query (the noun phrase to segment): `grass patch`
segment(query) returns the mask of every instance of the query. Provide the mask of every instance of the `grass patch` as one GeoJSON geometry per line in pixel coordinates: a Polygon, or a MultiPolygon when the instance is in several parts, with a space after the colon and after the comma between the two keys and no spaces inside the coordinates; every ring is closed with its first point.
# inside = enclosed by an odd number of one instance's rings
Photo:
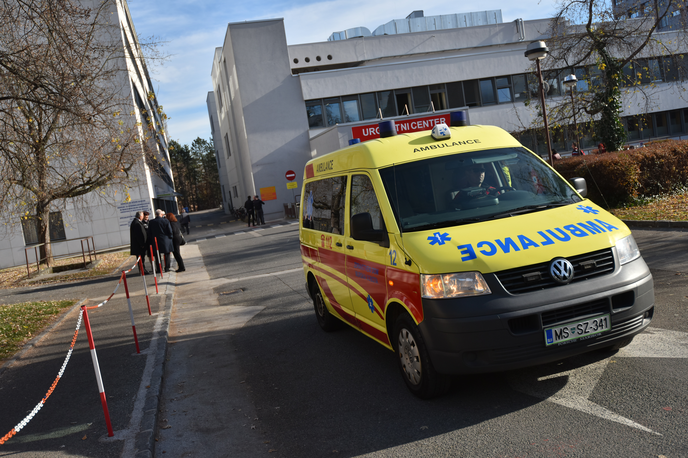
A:
{"type": "Polygon", "coordinates": [[[54,321],[55,317],[67,308],[73,306],[76,301],[64,301],[30,302],[7,305],[0,305],[0,361],[10,358],[28,341],[37,335],[46,327],[54,321]]]}
{"type": "Polygon", "coordinates": [[[611,209],[610,212],[619,218],[623,220],[658,221],[688,221],[688,193],[638,198],[634,203],[625,205],[619,208],[611,209]]]}
{"type": "MultiPolygon", "coordinates": [[[[36,279],[36,264],[30,265],[31,272],[31,279],[28,279],[25,265],[0,270],[0,289],[13,288],[27,285],[27,279],[30,285],[36,285],[58,283],[72,281],[109,274],[130,257],[129,252],[122,252],[106,253],[98,255],[99,264],[88,271],[62,275],[54,277],[36,279]]],[[[81,259],[81,255],[76,257],[60,259],[55,261],[54,267],[58,267],[73,264],[78,264],[81,259]]],[[[133,264],[135,258],[131,256],[131,263],[133,264]]],[[[77,266],[79,269],[83,264],[77,266]]],[[[127,264],[127,268],[132,267],[127,264]]]]}

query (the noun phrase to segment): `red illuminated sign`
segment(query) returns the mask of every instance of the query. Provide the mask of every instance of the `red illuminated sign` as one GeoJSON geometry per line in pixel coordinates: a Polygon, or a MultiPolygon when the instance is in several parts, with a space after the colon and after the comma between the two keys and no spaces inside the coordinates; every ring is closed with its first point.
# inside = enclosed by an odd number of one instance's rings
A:
{"type": "MultiPolygon", "coordinates": [[[[440,114],[427,117],[401,120],[395,120],[396,130],[398,134],[427,130],[431,130],[436,124],[444,123],[450,126],[450,114],[440,114]]],[[[379,128],[377,123],[374,124],[352,127],[352,134],[353,138],[357,138],[363,141],[379,138],[379,128]]]]}

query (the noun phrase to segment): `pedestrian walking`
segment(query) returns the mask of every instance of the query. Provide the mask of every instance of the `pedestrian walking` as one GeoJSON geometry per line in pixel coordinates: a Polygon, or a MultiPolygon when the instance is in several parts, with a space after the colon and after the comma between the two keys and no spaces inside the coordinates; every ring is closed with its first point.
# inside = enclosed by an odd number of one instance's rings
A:
{"type": "Polygon", "coordinates": [[[179,221],[181,225],[182,230],[185,230],[188,236],[190,234],[189,227],[190,221],[190,217],[187,212],[185,207],[184,207],[181,212],[179,221]]]}
{"type": "Polygon", "coordinates": [[[244,204],[244,208],[246,209],[247,215],[248,227],[252,226],[251,225],[251,221],[253,220],[253,226],[255,226],[255,216],[254,212],[253,201],[251,200],[251,196],[247,196],[247,200],[244,204]]]}
{"type": "Polygon", "coordinates": [[[148,275],[151,272],[146,271],[144,262],[147,248],[148,248],[147,237],[147,231],[143,223],[143,218],[144,216],[142,210],[135,213],[135,217],[130,226],[130,253],[134,256],[141,257],[141,262],[138,266],[140,272],[143,265],[143,273],[148,275]]]}
{"type": "Polygon", "coordinates": [[[165,272],[169,272],[170,266],[170,262],[169,253],[173,252],[174,247],[172,241],[173,234],[170,223],[165,217],[164,210],[158,209],[155,212],[156,218],[150,221],[148,229],[148,237],[153,248],[154,246],[155,260],[158,265],[161,265],[160,260],[158,255],[158,251],[164,255],[164,268],[165,272]],[[157,239],[158,250],[155,250],[155,240],[157,239]]]}
{"type": "MultiPolygon", "coordinates": [[[[152,245],[151,241],[149,237],[147,237],[147,244],[145,256],[147,256],[150,261],[151,266],[153,271],[155,271],[154,260],[151,256],[150,246],[152,245]]],[[[150,219],[150,212],[146,211],[143,211],[143,218],[142,222],[147,234],[148,234],[148,227],[150,222],[149,217],[150,219]]],[[[144,260],[144,268],[145,266],[145,257],[144,260]]]]}
{"type": "Polygon", "coordinates": [[[254,221],[261,225],[265,225],[264,217],[264,213],[262,208],[265,204],[258,196],[254,196],[253,205],[255,215],[254,216],[254,221]]]}
{"type": "Polygon", "coordinates": [[[172,239],[173,245],[173,250],[172,252],[176,261],[178,268],[175,272],[184,272],[185,268],[183,260],[181,255],[180,248],[184,239],[181,230],[181,226],[180,222],[176,219],[175,215],[171,213],[167,213],[167,219],[170,223],[172,230],[173,235],[172,239]]]}

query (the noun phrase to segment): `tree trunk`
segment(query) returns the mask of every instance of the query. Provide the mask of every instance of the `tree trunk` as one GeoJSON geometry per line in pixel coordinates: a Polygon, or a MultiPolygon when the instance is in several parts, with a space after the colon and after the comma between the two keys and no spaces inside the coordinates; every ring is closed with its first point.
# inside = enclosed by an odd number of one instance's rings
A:
{"type": "Polygon", "coordinates": [[[49,268],[53,263],[52,251],[51,244],[49,226],[49,209],[47,205],[38,203],[36,209],[36,220],[38,236],[38,242],[44,244],[40,246],[40,258],[45,261],[45,263],[49,268]]]}

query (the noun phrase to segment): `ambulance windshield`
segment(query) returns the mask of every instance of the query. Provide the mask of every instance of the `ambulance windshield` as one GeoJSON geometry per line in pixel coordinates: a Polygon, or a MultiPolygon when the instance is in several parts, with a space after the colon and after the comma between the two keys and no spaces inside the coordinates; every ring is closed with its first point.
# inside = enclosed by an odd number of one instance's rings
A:
{"type": "Polygon", "coordinates": [[[404,232],[432,229],[514,216],[578,202],[580,198],[570,186],[533,154],[521,148],[506,148],[437,157],[396,165],[380,170],[387,195],[392,205],[397,221],[404,232]]]}

